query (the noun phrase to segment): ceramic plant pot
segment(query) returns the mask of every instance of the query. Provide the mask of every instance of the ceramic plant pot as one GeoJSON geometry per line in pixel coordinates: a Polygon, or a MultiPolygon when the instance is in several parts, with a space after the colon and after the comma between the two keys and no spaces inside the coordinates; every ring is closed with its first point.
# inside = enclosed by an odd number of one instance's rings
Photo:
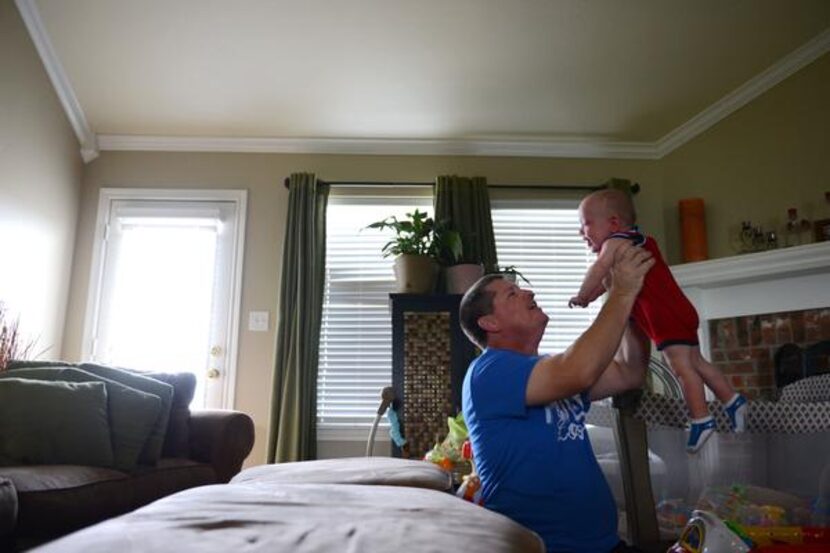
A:
{"type": "Polygon", "coordinates": [[[415,293],[425,294],[432,293],[434,290],[439,267],[432,257],[421,255],[407,255],[399,255],[395,260],[394,264],[394,268],[397,284],[397,291],[400,293],[415,293]]]}
{"type": "Polygon", "coordinates": [[[480,264],[460,264],[445,268],[447,292],[451,294],[464,294],[484,273],[484,267],[480,264]]]}

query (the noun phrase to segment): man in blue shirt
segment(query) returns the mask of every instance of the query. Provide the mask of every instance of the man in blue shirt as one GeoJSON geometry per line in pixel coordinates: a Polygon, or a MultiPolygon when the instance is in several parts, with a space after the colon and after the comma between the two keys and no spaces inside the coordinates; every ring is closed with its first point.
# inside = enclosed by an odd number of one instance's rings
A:
{"type": "Polygon", "coordinates": [[[461,324],[468,337],[484,351],[470,366],[463,384],[462,405],[481,482],[483,504],[536,531],[544,540],[549,553],[560,552],[602,553],[628,550],[617,535],[617,515],[613,496],[593,453],[584,423],[590,402],[643,385],[651,342],[628,318],[644,277],[654,262],[647,250],[629,245],[618,251],[607,287],[609,295],[593,324],[563,353],[541,357],[537,350],[549,318],[534,301],[534,294],[497,275],[486,275],[465,294],[460,307],[461,324]]]}

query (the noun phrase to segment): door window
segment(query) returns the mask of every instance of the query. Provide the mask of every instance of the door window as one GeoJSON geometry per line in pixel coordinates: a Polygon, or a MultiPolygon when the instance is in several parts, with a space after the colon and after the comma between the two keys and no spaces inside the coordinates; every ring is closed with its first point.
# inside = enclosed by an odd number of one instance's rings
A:
{"type": "Polygon", "coordinates": [[[191,200],[114,199],[108,202],[100,247],[100,276],[94,295],[95,305],[89,342],[89,357],[96,362],[147,371],[192,372],[198,378],[193,407],[230,407],[228,388],[233,366],[231,353],[235,351],[236,336],[233,332],[234,282],[237,276],[235,255],[239,236],[238,205],[235,201],[191,200]]]}

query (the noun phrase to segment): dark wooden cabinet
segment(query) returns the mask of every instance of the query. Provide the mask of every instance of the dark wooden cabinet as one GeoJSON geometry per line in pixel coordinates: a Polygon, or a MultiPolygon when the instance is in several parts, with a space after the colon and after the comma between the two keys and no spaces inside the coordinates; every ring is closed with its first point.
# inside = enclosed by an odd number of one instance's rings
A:
{"type": "MultiPolygon", "coordinates": [[[[459,324],[458,308],[462,295],[390,294],[393,336],[393,385],[398,401],[396,406],[400,416],[403,435],[407,441],[411,458],[419,458],[448,433],[447,419],[461,411],[461,389],[468,365],[476,354],[476,348],[465,336],[459,324]]],[[[401,456],[401,451],[393,446],[394,455],[401,456]]]]}

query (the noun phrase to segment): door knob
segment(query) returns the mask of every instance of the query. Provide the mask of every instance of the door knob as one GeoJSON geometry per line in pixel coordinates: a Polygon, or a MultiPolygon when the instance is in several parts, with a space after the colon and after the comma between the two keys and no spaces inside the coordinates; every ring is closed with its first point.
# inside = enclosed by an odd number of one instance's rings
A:
{"type": "Polygon", "coordinates": [[[210,379],[215,379],[219,378],[220,374],[221,374],[219,370],[215,368],[209,368],[207,372],[207,378],[210,379]]]}
{"type": "Polygon", "coordinates": [[[217,345],[218,346],[213,346],[210,351],[210,355],[215,357],[220,355],[222,353],[222,349],[221,347],[217,345]]]}

